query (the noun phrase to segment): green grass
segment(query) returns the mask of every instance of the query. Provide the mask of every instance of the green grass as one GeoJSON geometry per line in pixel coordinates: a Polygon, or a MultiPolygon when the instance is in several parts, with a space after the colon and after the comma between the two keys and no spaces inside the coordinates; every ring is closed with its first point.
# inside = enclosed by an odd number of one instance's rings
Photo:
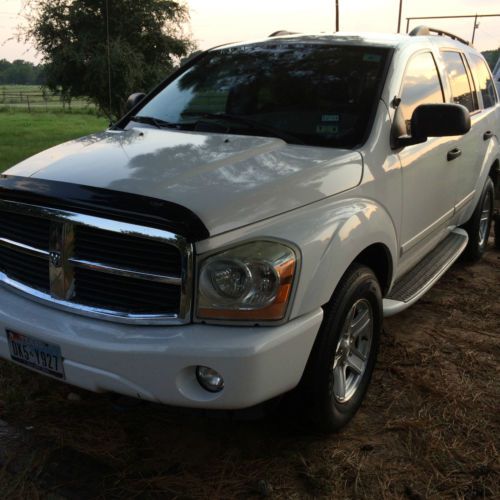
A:
{"type": "Polygon", "coordinates": [[[39,113],[5,112],[0,114],[0,173],[26,158],[43,150],[63,142],[98,131],[104,130],[107,126],[107,120],[92,114],[62,113],[39,113]]]}

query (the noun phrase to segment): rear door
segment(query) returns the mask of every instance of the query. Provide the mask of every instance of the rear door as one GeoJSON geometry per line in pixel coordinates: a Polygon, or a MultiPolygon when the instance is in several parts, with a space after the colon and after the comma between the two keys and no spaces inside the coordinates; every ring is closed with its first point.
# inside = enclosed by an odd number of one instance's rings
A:
{"type": "MultiPolygon", "coordinates": [[[[490,142],[494,140],[498,141],[500,133],[500,108],[498,104],[499,101],[494,80],[486,62],[480,55],[470,54],[469,57],[479,99],[481,108],[480,115],[483,117],[480,123],[479,133],[483,142],[483,146],[487,148],[491,146],[490,142]]],[[[500,68],[499,70],[499,79],[500,77],[500,68]]]]}
{"type": "Polygon", "coordinates": [[[466,135],[454,137],[453,150],[457,151],[457,156],[448,162],[449,169],[448,174],[451,188],[455,195],[454,203],[457,216],[460,221],[460,213],[465,212],[473,200],[482,160],[485,156],[486,149],[481,132],[487,126],[484,122],[484,117],[479,108],[478,99],[469,65],[463,53],[455,49],[442,49],[441,55],[445,76],[448,80],[449,86],[447,101],[465,106],[471,114],[471,129],[466,135]]]}

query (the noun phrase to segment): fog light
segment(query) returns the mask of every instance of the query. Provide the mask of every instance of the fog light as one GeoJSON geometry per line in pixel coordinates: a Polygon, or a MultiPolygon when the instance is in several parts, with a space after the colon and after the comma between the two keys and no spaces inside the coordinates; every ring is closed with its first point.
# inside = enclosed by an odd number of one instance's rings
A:
{"type": "Polygon", "coordinates": [[[222,376],[215,370],[211,368],[203,366],[198,366],[196,369],[196,373],[197,379],[201,386],[206,390],[213,393],[220,392],[224,387],[224,381],[222,376]]]}

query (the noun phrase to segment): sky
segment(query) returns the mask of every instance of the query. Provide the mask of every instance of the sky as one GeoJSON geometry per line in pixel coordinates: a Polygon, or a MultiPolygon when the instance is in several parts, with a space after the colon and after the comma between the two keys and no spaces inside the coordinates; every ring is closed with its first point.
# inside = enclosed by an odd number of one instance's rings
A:
{"type": "MultiPolygon", "coordinates": [[[[236,41],[262,38],[279,29],[306,33],[333,32],[335,27],[335,0],[249,0],[244,2],[235,0],[186,0],[191,14],[189,30],[201,49],[236,41]]],[[[398,16],[399,0],[339,0],[340,10],[340,30],[345,31],[363,31],[396,32],[398,16]]],[[[406,17],[443,15],[500,14],[500,0],[407,0],[403,0],[402,31],[406,29],[406,17]]],[[[23,0],[0,0],[0,59],[12,60],[20,58],[37,62],[40,58],[34,48],[9,39],[15,35],[16,28],[23,20],[21,15],[23,0]]],[[[500,47],[500,17],[480,19],[474,46],[480,50],[494,49],[500,47]]],[[[471,40],[473,19],[457,19],[453,20],[413,21],[410,27],[425,23],[454,33],[466,39],[471,40]]]]}

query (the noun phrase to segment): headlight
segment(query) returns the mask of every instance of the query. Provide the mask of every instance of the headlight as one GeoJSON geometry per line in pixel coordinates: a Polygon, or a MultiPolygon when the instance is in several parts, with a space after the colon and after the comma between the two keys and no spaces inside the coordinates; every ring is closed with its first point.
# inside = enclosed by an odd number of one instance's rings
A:
{"type": "Polygon", "coordinates": [[[197,313],[198,318],[228,320],[281,320],[285,315],[291,293],[296,266],[296,254],[291,248],[281,243],[266,241],[260,241],[242,245],[208,258],[202,262],[199,269],[197,313]]]}

